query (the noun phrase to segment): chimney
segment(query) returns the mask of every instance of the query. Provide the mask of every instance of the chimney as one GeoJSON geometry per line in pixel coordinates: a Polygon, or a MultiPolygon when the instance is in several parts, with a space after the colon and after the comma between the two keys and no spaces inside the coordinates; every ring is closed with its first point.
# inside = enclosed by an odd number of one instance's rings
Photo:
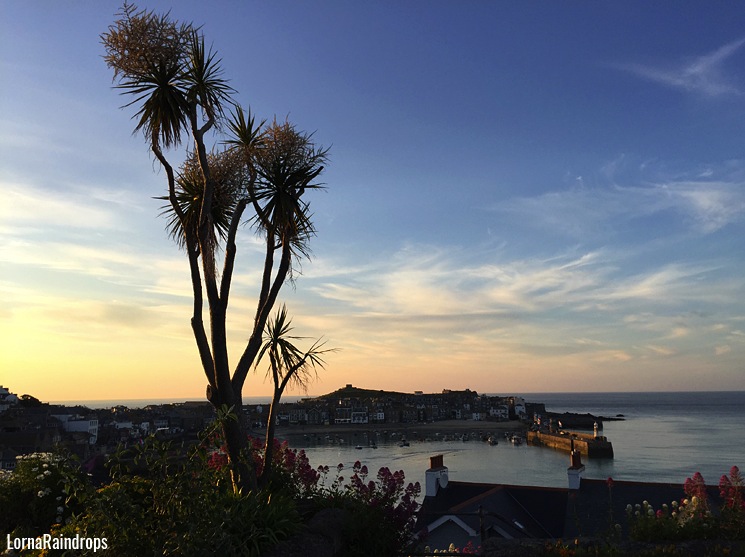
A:
{"type": "Polygon", "coordinates": [[[578,490],[580,487],[582,473],[585,469],[585,467],[581,461],[581,454],[579,450],[575,450],[574,445],[574,439],[571,439],[570,466],[567,470],[568,478],[568,488],[571,490],[578,490]]]}
{"type": "Polygon", "coordinates": [[[425,497],[436,496],[440,488],[446,488],[448,481],[448,468],[443,465],[443,454],[430,457],[430,467],[425,473],[425,497]]]}

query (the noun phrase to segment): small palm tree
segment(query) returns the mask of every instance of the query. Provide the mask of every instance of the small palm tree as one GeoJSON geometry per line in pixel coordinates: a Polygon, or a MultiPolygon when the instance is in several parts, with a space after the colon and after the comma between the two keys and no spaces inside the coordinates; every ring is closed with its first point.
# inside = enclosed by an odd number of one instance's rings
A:
{"type": "Polygon", "coordinates": [[[256,361],[257,368],[265,355],[270,360],[266,375],[271,377],[274,385],[272,402],[267,423],[263,472],[259,481],[260,486],[266,486],[271,475],[271,464],[273,456],[273,442],[279,403],[286,387],[292,385],[306,392],[309,384],[317,374],[317,369],[325,367],[324,354],[335,351],[335,349],[324,349],[325,342],[317,339],[308,350],[303,351],[296,346],[295,342],[304,338],[292,335],[293,328],[284,303],[272,319],[267,322],[264,334],[264,341],[256,361]]]}

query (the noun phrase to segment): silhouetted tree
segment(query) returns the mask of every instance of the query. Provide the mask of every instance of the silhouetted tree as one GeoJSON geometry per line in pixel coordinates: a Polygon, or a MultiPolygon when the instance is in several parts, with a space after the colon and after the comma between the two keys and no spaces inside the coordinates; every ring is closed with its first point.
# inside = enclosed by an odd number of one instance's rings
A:
{"type": "Polygon", "coordinates": [[[273,444],[279,402],[288,384],[292,384],[307,392],[307,387],[312,378],[317,375],[317,369],[326,367],[322,355],[335,349],[323,349],[324,343],[319,340],[315,341],[305,353],[293,343],[304,338],[292,335],[291,319],[287,314],[286,306],[283,304],[274,317],[267,322],[264,334],[264,341],[256,361],[256,368],[265,356],[270,360],[266,375],[271,375],[274,388],[266,431],[266,440],[263,469],[259,482],[260,486],[267,485],[272,472],[273,444]]]}
{"type": "Polygon", "coordinates": [[[43,404],[40,400],[33,396],[28,394],[24,394],[19,397],[18,402],[22,407],[29,408],[41,407],[43,404]]]}
{"type": "Polygon", "coordinates": [[[193,296],[192,329],[207,382],[207,399],[216,407],[229,407],[240,419],[224,421],[223,428],[236,490],[254,489],[258,484],[250,460],[240,456],[248,444],[242,416],[242,392],[245,379],[261,348],[262,333],[283,283],[292,278],[298,260],[309,255],[308,242],[315,232],[305,193],[321,187],[316,181],[327,159],[327,150],[316,146],[310,134],[301,133],[290,122],[256,123],[254,116],[237,105],[214,51],[205,48],[203,34],[190,23],[181,23],[125,3],[114,24],[100,37],[106,50],[105,62],[113,71],[117,88],[134,99],[125,106],[137,108],[135,132],[142,130],[154,155],[165,171],[168,187],[165,210],[169,232],[188,256],[193,296]],[[249,222],[264,239],[265,252],[256,312],[248,331],[248,341],[236,365],[231,369],[228,358],[226,316],[237,249],[236,238],[241,223],[249,222]],[[177,172],[163,153],[181,147],[187,142],[185,161],[177,172]],[[209,131],[225,132],[224,147],[208,149],[204,138],[209,131]],[[208,314],[206,327],[203,316],[205,295],[208,314]]]}

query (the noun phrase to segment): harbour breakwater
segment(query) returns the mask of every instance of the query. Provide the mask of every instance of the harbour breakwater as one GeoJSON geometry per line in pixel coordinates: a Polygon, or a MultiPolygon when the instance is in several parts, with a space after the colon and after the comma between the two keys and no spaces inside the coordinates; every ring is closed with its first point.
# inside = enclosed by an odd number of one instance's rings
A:
{"type": "Polygon", "coordinates": [[[560,433],[545,432],[539,431],[529,431],[525,434],[528,445],[541,446],[545,446],[569,453],[573,448],[578,451],[587,458],[607,458],[611,459],[614,457],[612,444],[606,437],[564,432],[560,433]]]}

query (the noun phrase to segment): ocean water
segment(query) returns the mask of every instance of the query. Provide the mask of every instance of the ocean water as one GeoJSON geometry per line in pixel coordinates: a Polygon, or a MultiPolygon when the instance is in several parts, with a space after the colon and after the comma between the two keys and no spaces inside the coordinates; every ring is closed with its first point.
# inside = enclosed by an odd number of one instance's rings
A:
{"type": "MultiPolygon", "coordinates": [[[[161,405],[177,403],[182,403],[186,400],[191,401],[206,402],[204,395],[196,395],[190,398],[163,398],[141,399],[108,399],[86,400],[56,400],[48,401],[52,404],[60,404],[68,406],[74,406],[79,405],[87,407],[91,409],[107,409],[116,406],[125,406],[131,409],[142,408],[151,405],[161,405]]],[[[258,396],[254,397],[244,397],[244,404],[267,404],[271,402],[271,396],[258,396]]],[[[305,396],[286,396],[282,398],[282,402],[296,402],[305,396]]]]}
{"type": "MultiPolygon", "coordinates": [[[[603,434],[613,443],[615,459],[585,459],[585,478],[681,483],[696,472],[700,472],[709,485],[716,485],[721,477],[734,465],[745,471],[745,392],[698,392],[692,393],[538,393],[524,395],[527,402],[544,402],[548,411],[589,413],[610,417],[623,413],[625,421],[605,422],[603,434]]],[[[305,449],[313,466],[343,464],[348,471],[356,460],[366,465],[373,475],[382,466],[405,471],[407,480],[423,482],[430,456],[442,454],[452,480],[561,487],[567,486],[568,454],[543,447],[515,446],[502,439],[496,447],[477,441],[450,441],[412,442],[410,447],[398,447],[396,443],[378,444],[378,449],[367,448],[367,438],[361,435],[348,439],[344,445],[330,445],[293,436],[292,446],[305,449]],[[365,448],[355,449],[358,444],[365,448]]],[[[474,422],[474,430],[488,430],[488,422],[474,422]]]]}

